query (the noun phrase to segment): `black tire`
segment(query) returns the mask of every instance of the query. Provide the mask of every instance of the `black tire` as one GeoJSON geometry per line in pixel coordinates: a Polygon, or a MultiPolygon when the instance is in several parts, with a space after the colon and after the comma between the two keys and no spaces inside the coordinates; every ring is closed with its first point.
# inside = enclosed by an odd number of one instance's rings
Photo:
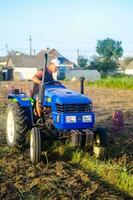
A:
{"type": "Polygon", "coordinates": [[[103,128],[97,128],[95,132],[94,133],[94,137],[93,152],[94,156],[99,159],[103,159],[102,160],[106,159],[107,155],[107,137],[106,130],[103,128]]]}
{"type": "Polygon", "coordinates": [[[18,103],[11,103],[13,104],[9,104],[7,110],[7,117],[6,134],[7,144],[10,146],[14,147],[21,148],[25,147],[26,139],[26,134],[28,130],[30,130],[31,127],[29,122],[28,117],[27,117],[25,108],[20,106],[18,103]]]}
{"type": "Polygon", "coordinates": [[[36,163],[40,162],[41,158],[41,133],[39,128],[35,127],[34,128],[33,127],[31,131],[30,142],[30,154],[31,162],[34,164],[38,164],[36,163]]]}

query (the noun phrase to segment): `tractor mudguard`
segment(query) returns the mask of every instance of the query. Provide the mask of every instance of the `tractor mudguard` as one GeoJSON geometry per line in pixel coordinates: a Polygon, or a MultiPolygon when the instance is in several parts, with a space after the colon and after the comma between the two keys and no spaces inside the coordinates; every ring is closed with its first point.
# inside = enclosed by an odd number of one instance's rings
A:
{"type": "Polygon", "coordinates": [[[19,106],[26,107],[32,107],[34,103],[34,99],[31,97],[30,97],[23,95],[16,95],[10,94],[9,96],[8,94],[8,99],[12,101],[10,102],[17,102],[21,105],[19,106]]]}

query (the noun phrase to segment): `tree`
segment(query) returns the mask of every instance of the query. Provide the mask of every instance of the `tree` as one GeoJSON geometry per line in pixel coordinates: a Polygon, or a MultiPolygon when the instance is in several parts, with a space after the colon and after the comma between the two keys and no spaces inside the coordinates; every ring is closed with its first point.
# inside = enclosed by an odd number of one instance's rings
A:
{"type": "Polygon", "coordinates": [[[122,56],[123,52],[123,47],[122,49],[121,43],[120,41],[116,41],[112,39],[108,38],[103,40],[98,40],[96,48],[96,50],[99,55],[100,56],[94,57],[96,58],[92,61],[94,62],[96,67],[99,71],[103,71],[106,72],[115,70],[118,66],[118,59],[122,56]]]}
{"type": "Polygon", "coordinates": [[[90,69],[96,69],[100,72],[104,72],[107,73],[108,71],[112,71],[116,69],[118,66],[117,62],[114,61],[109,59],[103,60],[98,56],[93,56],[92,59],[94,61],[91,62],[90,69]]]}
{"type": "Polygon", "coordinates": [[[104,59],[104,60],[108,59],[110,60],[117,61],[119,57],[120,58],[123,54],[123,48],[121,46],[121,41],[116,41],[112,39],[108,38],[103,40],[98,40],[96,48],[96,50],[100,57],[104,59]]]}
{"type": "Polygon", "coordinates": [[[88,59],[85,57],[80,55],[78,58],[78,65],[81,67],[79,68],[86,69],[88,64],[88,59]]]}

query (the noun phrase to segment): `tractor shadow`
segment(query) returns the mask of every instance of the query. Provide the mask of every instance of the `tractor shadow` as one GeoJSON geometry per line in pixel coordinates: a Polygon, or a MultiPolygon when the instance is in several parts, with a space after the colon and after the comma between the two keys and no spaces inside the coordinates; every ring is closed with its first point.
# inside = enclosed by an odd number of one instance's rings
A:
{"type": "MultiPolygon", "coordinates": [[[[42,160],[44,164],[49,163],[48,165],[55,165],[55,163],[64,163],[63,165],[63,169],[69,173],[74,172],[72,173],[76,173],[78,170],[83,172],[86,176],[90,178],[90,181],[96,185],[97,185],[97,189],[90,195],[89,199],[91,200],[98,199],[101,195],[101,192],[104,192],[106,196],[108,193],[110,197],[112,195],[116,196],[116,199],[127,200],[133,200],[133,197],[131,196],[127,193],[122,190],[120,190],[115,184],[111,184],[107,181],[103,179],[105,178],[101,176],[95,172],[91,170],[87,169],[80,165],[80,162],[75,164],[74,165],[71,161],[73,153],[74,153],[80,149],[74,149],[66,148],[62,155],[61,154],[61,153],[49,151],[47,155],[47,159],[46,160],[46,155],[43,154],[42,156],[42,160]]],[[[79,179],[80,185],[81,183],[83,187],[86,187],[86,184],[80,180],[79,179]]],[[[106,161],[102,161],[105,162],[106,164],[106,161]]],[[[104,196],[104,195],[102,196],[103,198],[104,196]]],[[[60,174],[60,171],[59,172],[60,174]]]]}

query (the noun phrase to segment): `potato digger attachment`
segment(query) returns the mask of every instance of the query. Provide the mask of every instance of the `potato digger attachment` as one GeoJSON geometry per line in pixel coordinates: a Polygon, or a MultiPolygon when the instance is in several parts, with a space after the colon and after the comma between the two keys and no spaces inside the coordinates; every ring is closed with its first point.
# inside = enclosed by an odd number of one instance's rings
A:
{"type": "Polygon", "coordinates": [[[57,139],[64,138],[68,139],[73,147],[80,147],[88,149],[95,157],[104,159],[106,157],[107,145],[107,136],[106,132],[104,128],[94,128],[95,122],[95,115],[93,111],[92,100],[83,94],[83,79],[81,79],[81,93],[76,92],[72,90],[68,89],[58,81],[44,82],[45,75],[45,71],[47,66],[48,60],[48,54],[45,54],[45,60],[43,72],[42,82],[40,87],[39,94],[33,97],[27,96],[25,93],[21,92],[17,89],[14,90],[8,94],[8,100],[9,100],[7,112],[7,129],[6,133],[7,143],[10,146],[14,146],[20,148],[24,148],[26,144],[27,133],[30,133],[30,156],[31,162],[35,164],[41,161],[42,150],[42,142],[46,139],[48,135],[53,135],[57,139]]]}

